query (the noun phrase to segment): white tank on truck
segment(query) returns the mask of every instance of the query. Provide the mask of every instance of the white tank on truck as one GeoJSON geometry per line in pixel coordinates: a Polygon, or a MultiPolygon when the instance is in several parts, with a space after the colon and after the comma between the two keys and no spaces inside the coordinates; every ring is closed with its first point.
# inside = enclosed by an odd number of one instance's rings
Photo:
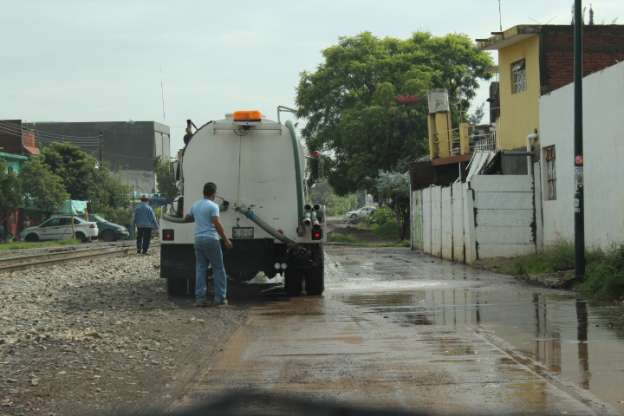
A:
{"type": "Polygon", "coordinates": [[[262,271],[271,280],[278,274],[283,275],[286,292],[293,297],[300,294],[320,295],[324,290],[323,244],[326,238],[324,206],[307,204],[306,167],[307,157],[291,122],[282,123],[265,119],[259,111],[237,111],[221,120],[209,122],[184,139],[187,143],[180,155],[175,169],[179,195],[161,217],[161,277],[167,279],[168,292],[173,295],[193,294],[195,284],[194,224],[182,222],[193,203],[203,197],[202,192],[205,182],[214,182],[217,186],[217,202],[220,206],[220,217],[227,234],[232,238],[233,249],[223,250],[225,267],[230,282],[240,283],[249,281],[262,271]]]}

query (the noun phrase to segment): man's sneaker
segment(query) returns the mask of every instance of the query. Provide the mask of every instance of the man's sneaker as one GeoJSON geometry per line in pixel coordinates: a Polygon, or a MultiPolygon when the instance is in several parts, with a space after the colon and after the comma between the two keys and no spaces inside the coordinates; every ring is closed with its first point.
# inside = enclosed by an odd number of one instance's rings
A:
{"type": "Polygon", "coordinates": [[[195,307],[207,307],[208,305],[208,301],[207,303],[206,299],[197,299],[195,302],[195,307]]]}
{"type": "Polygon", "coordinates": [[[228,306],[228,300],[226,299],[222,299],[224,300],[216,301],[218,300],[213,301],[212,305],[216,307],[228,306]]]}

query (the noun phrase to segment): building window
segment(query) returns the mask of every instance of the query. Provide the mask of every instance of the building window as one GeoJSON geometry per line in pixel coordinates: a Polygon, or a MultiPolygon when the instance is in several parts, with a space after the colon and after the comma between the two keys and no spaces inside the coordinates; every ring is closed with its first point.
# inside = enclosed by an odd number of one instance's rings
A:
{"type": "Polygon", "coordinates": [[[525,58],[511,64],[511,72],[512,90],[512,94],[519,93],[525,91],[527,87],[525,58]]]}
{"type": "Polygon", "coordinates": [[[546,200],[556,200],[556,160],[555,145],[552,146],[544,147],[543,152],[545,163],[545,191],[544,195],[546,200]]]}

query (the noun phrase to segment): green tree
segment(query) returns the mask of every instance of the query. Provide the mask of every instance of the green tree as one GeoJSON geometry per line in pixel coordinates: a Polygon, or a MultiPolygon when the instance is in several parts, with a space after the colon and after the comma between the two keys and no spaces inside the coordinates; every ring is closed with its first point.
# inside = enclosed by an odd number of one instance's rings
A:
{"type": "MultiPolygon", "coordinates": [[[[4,160],[0,160],[0,224],[4,230],[6,227],[6,221],[10,212],[20,206],[22,201],[19,182],[17,177],[13,172],[9,172],[8,167],[4,160]]],[[[0,239],[4,237],[4,235],[0,235],[0,239]]]]}
{"type": "Polygon", "coordinates": [[[394,213],[398,223],[400,224],[400,239],[404,240],[408,235],[410,212],[410,196],[409,198],[410,187],[408,174],[404,173],[380,171],[375,182],[375,188],[378,199],[381,203],[391,208],[394,213]]]}
{"type": "Polygon", "coordinates": [[[172,162],[158,158],[155,165],[155,170],[158,188],[159,192],[170,202],[178,195],[178,190],[176,185],[176,181],[172,162]]]}
{"type": "Polygon", "coordinates": [[[53,143],[43,148],[42,153],[43,161],[56,176],[60,177],[71,199],[82,200],[87,200],[91,202],[91,209],[95,212],[106,212],[112,210],[127,209],[130,202],[129,197],[130,189],[114,176],[106,166],[99,164],[94,157],[77,146],[69,143],[53,143]]]}
{"type": "Polygon", "coordinates": [[[426,152],[427,112],[425,98],[417,105],[401,105],[394,98],[398,95],[416,95],[424,98],[430,88],[445,88],[449,90],[450,102],[458,118],[460,109],[467,109],[478,85],[477,78],[488,78],[492,61],[488,54],[478,50],[467,36],[454,34],[438,37],[420,32],[405,40],[393,38],[378,38],[367,32],[355,36],[341,38],[338,44],[323,50],[324,61],[315,72],[302,72],[297,91],[298,116],[308,118],[303,134],[311,150],[331,150],[335,158],[328,174],[330,183],[340,195],[360,189],[373,188],[378,171],[405,171],[407,163],[426,152]]]}
{"type": "Polygon", "coordinates": [[[66,190],[72,199],[79,200],[88,200],[93,193],[97,183],[97,169],[98,165],[97,161],[94,157],[77,146],[69,143],[52,143],[43,148],[42,153],[43,161],[55,175],[59,176],[62,180],[66,190]]]}
{"type": "Polygon", "coordinates": [[[53,173],[43,161],[41,157],[34,157],[25,163],[19,175],[19,181],[24,197],[24,204],[25,208],[37,209],[47,214],[54,213],[69,196],[64,187],[62,179],[53,173]]]}

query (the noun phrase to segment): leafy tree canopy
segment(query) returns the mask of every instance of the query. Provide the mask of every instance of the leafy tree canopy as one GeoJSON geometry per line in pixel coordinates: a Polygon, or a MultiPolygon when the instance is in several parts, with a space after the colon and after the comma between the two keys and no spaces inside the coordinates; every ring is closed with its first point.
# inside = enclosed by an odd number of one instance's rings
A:
{"type": "Polygon", "coordinates": [[[401,226],[400,231],[400,240],[406,239],[407,235],[410,213],[409,198],[410,187],[408,174],[395,172],[380,171],[375,181],[375,188],[379,202],[386,205],[391,208],[401,226]]]}
{"type": "Polygon", "coordinates": [[[93,192],[97,183],[96,179],[97,175],[97,161],[94,157],[77,146],[69,143],[52,143],[42,149],[43,160],[53,173],[61,178],[66,189],[72,199],[79,200],[88,200],[93,192]]]}
{"type": "Polygon", "coordinates": [[[0,159],[0,226],[4,221],[9,211],[20,206],[21,202],[20,184],[16,175],[12,172],[8,172],[8,167],[5,161],[0,159]]]}
{"type": "Polygon", "coordinates": [[[25,163],[20,173],[19,178],[25,201],[25,207],[37,209],[47,213],[54,213],[64,201],[68,199],[69,195],[65,190],[62,179],[53,173],[43,161],[42,157],[34,157],[25,163]]]}
{"type": "Polygon", "coordinates": [[[43,160],[53,173],[61,178],[65,188],[72,199],[91,201],[92,209],[97,212],[105,208],[126,208],[129,203],[129,188],[120,182],[118,178],[114,176],[106,166],[100,165],[94,157],[77,146],[69,143],[53,143],[43,148],[42,153],[43,160]]]}
{"type": "Polygon", "coordinates": [[[407,163],[426,150],[427,123],[426,92],[433,88],[445,88],[449,90],[450,101],[456,112],[458,107],[467,109],[478,85],[477,78],[489,78],[488,68],[493,64],[488,54],[478,50],[467,36],[454,34],[438,37],[418,31],[410,39],[378,38],[367,32],[355,36],[341,38],[338,44],[323,50],[324,62],[313,72],[302,72],[297,91],[298,116],[308,118],[303,134],[311,150],[332,150],[336,158],[328,179],[338,193],[343,194],[360,189],[372,188],[378,170],[405,170],[407,163]],[[424,98],[419,105],[400,105],[395,100],[396,95],[417,95],[424,98]]]}
{"type": "Polygon", "coordinates": [[[155,167],[156,178],[159,192],[169,201],[172,201],[179,193],[176,185],[176,181],[173,168],[173,164],[169,161],[158,158],[156,162],[155,167]]]}

